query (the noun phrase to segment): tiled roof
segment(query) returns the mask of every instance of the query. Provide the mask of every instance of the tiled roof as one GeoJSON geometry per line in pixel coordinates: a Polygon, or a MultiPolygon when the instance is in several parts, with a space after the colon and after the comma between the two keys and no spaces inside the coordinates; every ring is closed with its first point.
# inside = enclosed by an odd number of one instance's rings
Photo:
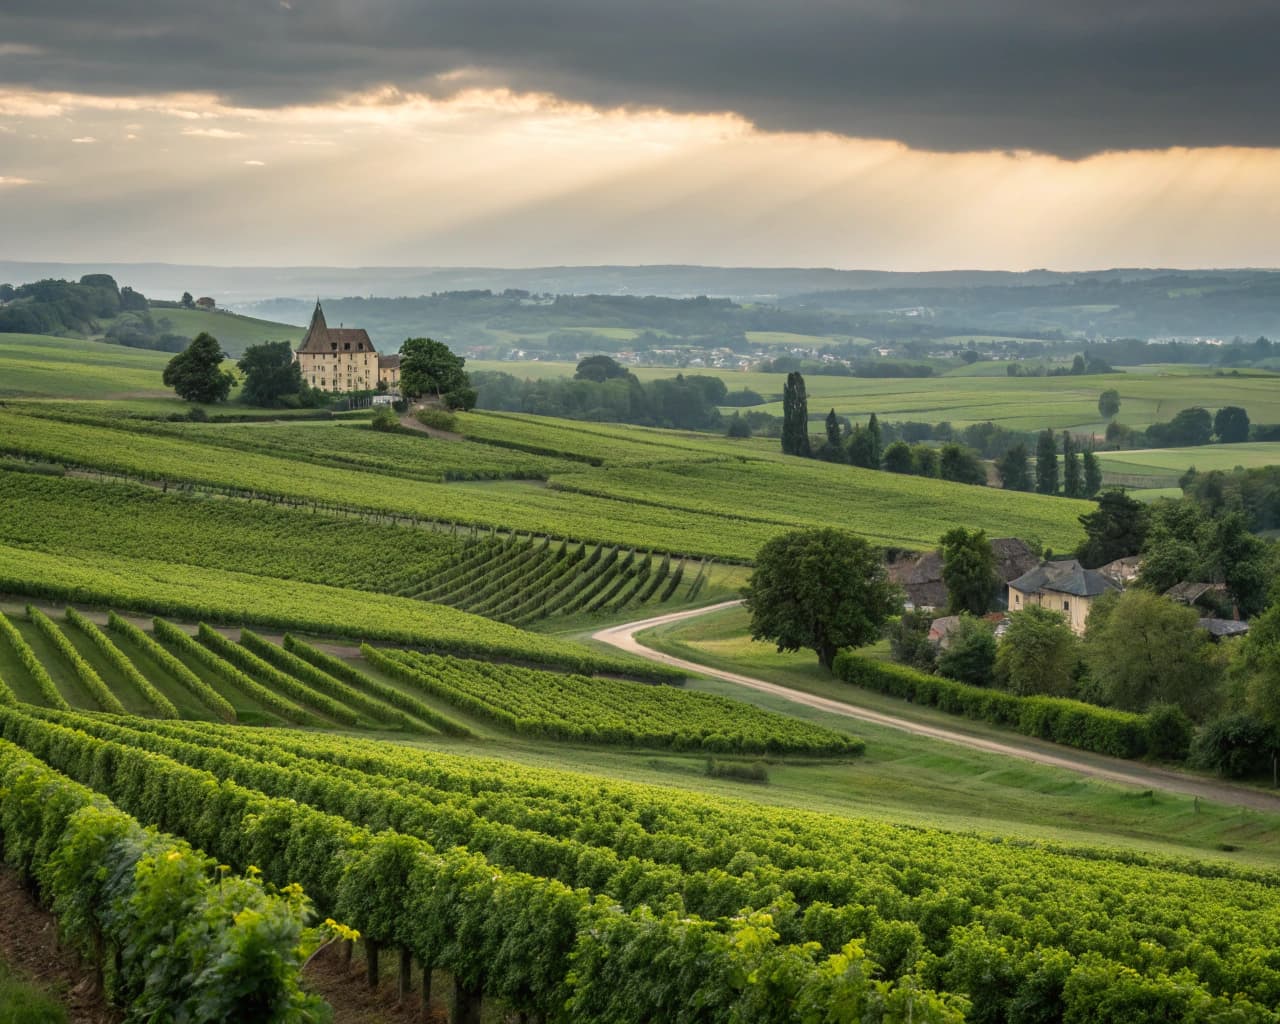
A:
{"type": "Polygon", "coordinates": [[[399,368],[402,356],[398,353],[391,353],[393,354],[379,355],[378,360],[379,368],[399,368]]]}
{"type": "Polygon", "coordinates": [[[1084,597],[1097,596],[1110,590],[1120,590],[1119,585],[1113,580],[1094,570],[1087,570],[1075,559],[1066,561],[1044,563],[1014,580],[1009,582],[1010,587],[1023,593],[1034,593],[1046,591],[1084,597]]]}
{"type": "Polygon", "coordinates": [[[318,300],[308,329],[297,351],[300,354],[311,354],[330,353],[334,351],[362,351],[377,352],[365,329],[353,328],[328,328],[319,300],[318,300]]]}

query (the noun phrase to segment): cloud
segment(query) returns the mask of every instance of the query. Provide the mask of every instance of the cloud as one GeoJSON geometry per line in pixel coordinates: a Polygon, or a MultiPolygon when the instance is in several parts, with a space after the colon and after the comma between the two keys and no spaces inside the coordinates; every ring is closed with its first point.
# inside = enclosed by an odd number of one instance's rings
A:
{"type": "Polygon", "coordinates": [[[243,161],[244,165],[254,167],[260,167],[265,166],[265,162],[260,160],[254,160],[252,159],[243,161]]]}
{"type": "Polygon", "coordinates": [[[34,180],[26,178],[13,176],[6,176],[0,175],[0,187],[19,186],[34,184],[34,180]]]}
{"type": "Polygon", "coordinates": [[[212,138],[217,139],[238,139],[247,137],[244,132],[219,128],[189,128],[182,131],[181,135],[212,138]]]}
{"type": "Polygon", "coordinates": [[[854,137],[895,139],[930,150],[1035,150],[1073,157],[1111,149],[1280,145],[1280,122],[1272,110],[1280,79],[1273,43],[1280,35],[1280,7],[1271,0],[1071,0],[797,0],[785,5],[772,0],[650,0],[642,4],[620,0],[437,0],[428,6],[397,0],[315,0],[306,4],[231,2],[219,6],[216,29],[198,35],[199,60],[191,60],[192,26],[207,23],[207,4],[186,0],[158,6],[148,0],[14,0],[0,15],[0,37],[21,50],[0,63],[0,85],[109,95],[209,92],[245,108],[324,105],[344,96],[385,87],[440,97],[475,88],[508,88],[516,94],[548,94],[598,108],[655,108],[684,113],[734,113],[767,130],[829,132],[854,137]]]}
{"type": "Polygon", "coordinates": [[[79,144],[92,144],[97,142],[96,138],[92,136],[78,136],[80,137],[75,137],[70,140],[72,143],[79,144]]]}

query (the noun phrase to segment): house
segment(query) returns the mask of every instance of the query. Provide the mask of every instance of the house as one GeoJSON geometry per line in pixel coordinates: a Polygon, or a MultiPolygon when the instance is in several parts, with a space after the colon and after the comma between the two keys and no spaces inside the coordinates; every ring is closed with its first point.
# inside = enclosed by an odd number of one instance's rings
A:
{"type": "Polygon", "coordinates": [[[1116,581],[1098,571],[1085,569],[1077,560],[1046,562],[1008,583],[1008,605],[1011,612],[1035,605],[1061,612],[1067,619],[1074,633],[1083,634],[1089,613],[1094,601],[1103,594],[1122,589],[1116,581]]]}
{"type": "Polygon", "coordinates": [[[401,357],[399,353],[378,356],[378,382],[385,382],[389,390],[395,392],[399,391],[401,357]]]}
{"type": "Polygon", "coordinates": [[[1197,623],[1200,628],[1206,630],[1214,642],[1228,638],[1242,636],[1249,632],[1249,624],[1243,621],[1218,618],[1200,618],[1197,623]]]}
{"type": "MultiPolygon", "coordinates": [[[[899,559],[887,566],[888,578],[904,591],[908,603],[915,609],[946,608],[949,596],[942,576],[943,564],[941,552],[931,551],[918,556],[899,559]]],[[[1039,563],[1039,555],[1024,542],[1015,538],[996,538],[991,540],[998,581],[997,604],[1004,599],[1005,584],[1023,574],[1039,563]]]]}
{"type": "Polygon", "coordinates": [[[1123,588],[1133,583],[1141,572],[1142,559],[1140,555],[1121,557],[1099,567],[1097,571],[1112,579],[1123,588]]]}
{"type": "Polygon", "coordinates": [[[194,305],[199,309],[207,311],[213,311],[216,307],[216,301],[211,297],[205,296],[196,299],[194,305]]]}
{"type": "Polygon", "coordinates": [[[341,327],[334,329],[327,326],[320,302],[317,301],[310,324],[301,344],[295,353],[304,381],[317,390],[331,392],[371,391],[375,388],[380,373],[379,356],[365,330],[341,327]]]}

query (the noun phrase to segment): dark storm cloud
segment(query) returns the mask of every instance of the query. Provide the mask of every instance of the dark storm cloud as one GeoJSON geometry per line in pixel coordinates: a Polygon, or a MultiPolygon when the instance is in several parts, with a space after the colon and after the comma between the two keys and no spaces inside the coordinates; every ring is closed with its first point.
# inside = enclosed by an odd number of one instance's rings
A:
{"type": "Polygon", "coordinates": [[[922,148],[945,150],[1029,148],[1073,157],[1114,148],[1280,144],[1274,98],[1280,90],[1280,5],[1271,0],[806,0],[444,0],[201,0],[6,0],[0,10],[0,84],[114,94],[210,89],[241,105],[268,106],[329,99],[353,90],[384,85],[445,95],[464,81],[547,92],[597,105],[659,106],[682,112],[733,111],[770,130],[819,130],[854,136],[894,138],[922,148]]]}

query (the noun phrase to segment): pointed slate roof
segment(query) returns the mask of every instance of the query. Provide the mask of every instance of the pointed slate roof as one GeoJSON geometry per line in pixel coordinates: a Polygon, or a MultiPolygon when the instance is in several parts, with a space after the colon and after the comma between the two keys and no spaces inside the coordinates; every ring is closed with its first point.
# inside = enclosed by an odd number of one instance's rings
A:
{"type": "Polygon", "coordinates": [[[1058,562],[1046,562],[1010,582],[1009,587],[1024,593],[1036,593],[1042,591],[1062,593],[1074,596],[1089,597],[1097,596],[1108,591],[1122,589],[1115,581],[1095,570],[1086,570],[1076,559],[1058,562]]]}
{"type": "Polygon", "coordinates": [[[331,328],[327,325],[320,301],[318,298],[309,327],[297,351],[300,354],[315,354],[339,351],[363,351],[376,352],[366,330],[354,328],[331,328]]]}

